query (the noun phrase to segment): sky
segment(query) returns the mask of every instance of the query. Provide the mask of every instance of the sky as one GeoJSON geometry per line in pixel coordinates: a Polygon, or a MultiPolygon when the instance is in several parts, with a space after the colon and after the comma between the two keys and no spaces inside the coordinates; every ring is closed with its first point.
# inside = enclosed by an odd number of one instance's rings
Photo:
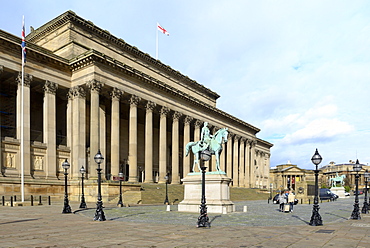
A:
{"type": "Polygon", "coordinates": [[[41,1],[0,0],[0,29],[21,37],[22,15],[26,19],[26,33],[30,33],[30,26],[37,28],[68,10],[72,10],[78,15],[155,58],[156,54],[156,26],[157,22],[169,32],[169,36],[158,33],[158,57],[160,61],[219,94],[218,108],[260,129],[257,137],[272,143],[270,162],[271,167],[289,162],[305,169],[314,169],[311,158],[317,148],[323,159],[321,167],[333,161],[338,164],[358,159],[363,164],[369,164],[370,158],[370,1],[352,0],[303,0],[299,1],[283,0],[202,0],[155,0],[117,0],[105,1],[87,0],[41,1]]]}

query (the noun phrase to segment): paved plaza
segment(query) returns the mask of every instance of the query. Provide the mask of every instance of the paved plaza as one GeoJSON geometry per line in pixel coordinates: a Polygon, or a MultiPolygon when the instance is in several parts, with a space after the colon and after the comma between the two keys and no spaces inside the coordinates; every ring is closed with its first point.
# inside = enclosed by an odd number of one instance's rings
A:
{"type": "MultiPolygon", "coordinates": [[[[75,202],[70,203],[74,214],[62,214],[63,205],[60,203],[51,205],[15,207],[0,207],[0,247],[370,247],[370,215],[362,215],[362,220],[349,220],[353,208],[354,196],[333,202],[326,202],[320,203],[320,212],[324,225],[315,227],[308,225],[312,211],[312,205],[304,204],[299,204],[295,206],[293,213],[282,213],[278,211],[278,205],[260,201],[236,202],[236,212],[227,215],[219,214],[209,214],[211,222],[211,228],[196,228],[198,213],[183,213],[177,212],[177,205],[171,205],[171,211],[166,211],[166,205],[154,206],[147,206],[143,205],[130,207],[118,208],[112,205],[106,205],[104,210],[107,220],[103,222],[92,221],[95,211],[93,203],[88,204],[89,209],[83,210],[78,209],[79,203],[75,202]],[[247,212],[243,212],[243,207],[247,205],[247,212]]],[[[360,204],[362,208],[362,195],[360,204]]]]}

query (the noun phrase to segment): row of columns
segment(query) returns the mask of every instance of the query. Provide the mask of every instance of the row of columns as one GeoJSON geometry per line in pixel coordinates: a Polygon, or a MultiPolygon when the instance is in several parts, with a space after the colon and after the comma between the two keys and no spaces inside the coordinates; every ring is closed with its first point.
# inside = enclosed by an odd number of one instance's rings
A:
{"type": "MultiPolygon", "coordinates": [[[[90,91],[90,153],[86,162],[86,94],[84,89],[81,85],[70,88],[68,95],[68,101],[66,113],[67,117],[67,146],[71,148],[71,177],[79,178],[79,168],[87,163],[91,165],[94,161],[94,157],[98,149],[105,149],[105,139],[101,138],[105,135],[105,127],[101,126],[105,117],[100,108],[99,96],[104,84],[96,80],[89,80],[86,85],[90,91]]],[[[227,153],[223,152],[220,158],[220,169],[226,171],[229,177],[233,177],[234,186],[254,186],[255,162],[255,151],[256,141],[230,133],[227,144],[227,153]]],[[[44,110],[43,115],[44,141],[47,145],[46,166],[46,177],[56,176],[58,168],[56,154],[56,92],[58,88],[58,84],[45,80],[44,89],[44,110]]],[[[111,171],[112,175],[118,175],[120,160],[120,120],[120,100],[124,92],[116,87],[111,92],[111,171]]],[[[138,103],[142,100],[139,96],[132,95],[129,101],[129,145],[128,149],[129,171],[129,182],[137,182],[137,139],[138,135],[137,110],[138,103]]],[[[147,100],[145,119],[145,182],[153,182],[153,113],[156,103],[147,100]]],[[[164,183],[167,171],[167,119],[170,109],[164,106],[160,109],[159,138],[159,183],[164,183]]],[[[29,174],[31,169],[30,160],[30,84],[33,77],[26,74],[24,82],[24,136],[25,174],[29,174]]],[[[183,114],[175,110],[172,117],[172,183],[179,183],[179,146],[179,121],[183,114]]],[[[184,116],[184,129],[183,148],[190,140],[191,124],[194,118],[190,116],[184,116]]],[[[20,126],[21,87],[17,88],[17,138],[20,139],[20,126]]],[[[195,119],[194,126],[194,141],[200,140],[200,129],[203,122],[195,119]]],[[[190,157],[183,156],[183,171],[185,176],[190,170],[190,157]]],[[[88,171],[90,178],[96,177],[96,170],[90,168],[88,171]]],[[[20,86],[22,81],[18,76],[17,81],[20,86]]]]}

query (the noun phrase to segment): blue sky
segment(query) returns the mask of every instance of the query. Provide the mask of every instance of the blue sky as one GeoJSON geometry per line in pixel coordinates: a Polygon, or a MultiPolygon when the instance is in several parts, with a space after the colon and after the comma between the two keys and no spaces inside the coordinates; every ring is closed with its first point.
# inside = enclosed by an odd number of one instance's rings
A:
{"type": "Polygon", "coordinates": [[[302,168],[314,169],[310,160],[317,147],[323,158],[322,166],[330,162],[343,163],[358,158],[362,164],[370,162],[370,18],[370,1],[322,1],[308,0],[296,1],[282,0],[268,1],[236,0],[174,1],[124,0],[98,1],[90,0],[40,1],[0,0],[0,29],[21,36],[22,14],[26,19],[26,32],[29,33],[29,26],[38,27],[68,10],[72,10],[78,15],[154,57],[156,53],[156,22],[160,23],[169,32],[171,36],[159,35],[159,60],[193,79],[221,95],[217,107],[261,129],[257,136],[274,144],[271,150],[271,167],[288,161],[302,168]]]}

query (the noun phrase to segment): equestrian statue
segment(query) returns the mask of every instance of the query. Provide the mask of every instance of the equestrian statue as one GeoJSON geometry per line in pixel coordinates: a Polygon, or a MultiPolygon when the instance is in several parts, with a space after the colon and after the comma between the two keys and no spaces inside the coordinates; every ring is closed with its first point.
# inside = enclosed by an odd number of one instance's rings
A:
{"type": "Polygon", "coordinates": [[[340,183],[341,186],[344,186],[344,178],[346,178],[346,176],[344,175],[339,176],[337,171],[336,173],[336,177],[334,178],[330,178],[329,181],[329,185],[330,183],[332,187],[336,187],[337,183],[340,183]]]}
{"type": "Polygon", "coordinates": [[[190,149],[195,156],[193,165],[192,172],[195,172],[195,167],[197,164],[200,172],[200,166],[199,161],[201,152],[207,150],[213,155],[215,155],[216,159],[216,170],[219,172],[224,172],[220,169],[220,165],[219,163],[220,159],[220,155],[223,149],[222,145],[227,142],[228,130],[227,128],[221,128],[214,134],[212,136],[208,127],[208,122],[204,122],[201,132],[201,140],[194,142],[189,142],[186,146],[186,150],[185,155],[188,156],[190,149]]]}

